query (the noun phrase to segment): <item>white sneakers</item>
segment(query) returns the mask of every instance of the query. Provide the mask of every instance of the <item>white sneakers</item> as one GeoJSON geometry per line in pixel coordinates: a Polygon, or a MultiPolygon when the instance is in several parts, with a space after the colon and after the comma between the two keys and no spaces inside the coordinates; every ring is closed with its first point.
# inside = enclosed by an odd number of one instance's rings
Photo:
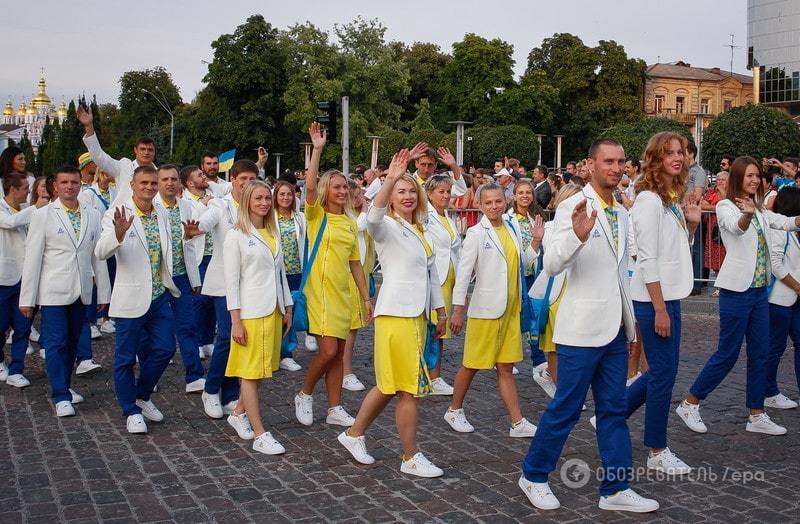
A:
{"type": "Polygon", "coordinates": [[[307,334],[305,338],[305,348],[309,351],[313,352],[318,351],[318,344],[315,337],[313,335],[307,334]]]}
{"type": "Polygon", "coordinates": [[[552,510],[557,509],[561,506],[559,501],[552,492],[547,482],[535,483],[528,480],[523,476],[520,476],[518,483],[519,486],[526,495],[531,504],[537,508],[543,510],[552,510]]]}
{"type": "Polygon", "coordinates": [[[142,415],[148,420],[155,422],[160,422],[164,420],[164,416],[162,412],[161,413],[151,400],[145,401],[141,399],[136,399],[135,403],[142,411],[142,415]]]}
{"type": "Polygon", "coordinates": [[[340,443],[346,448],[357,462],[367,465],[373,464],[375,460],[368,452],[366,448],[365,439],[363,435],[359,437],[352,437],[347,434],[347,431],[343,431],[337,438],[340,443]]]}
{"type": "Polygon", "coordinates": [[[214,343],[199,346],[198,351],[199,349],[199,355],[200,359],[211,358],[214,348],[214,343]]]}
{"type": "Polygon", "coordinates": [[[233,400],[227,403],[222,406],[223,415],[229,415],[233,414],[238,404],[238,398],[237,400],[233,400]]]}
{"type": "Polygon", "coordinates": [[[509,431],[509,437],[519,438],[532,437],[535,435],[537,428],[534,424],[530,422],[524,417],[514,425],[513,423],[509,431]]]}
{"type": "Polygon", "coordinates": [[[63,417],[74,416],[76,412],[71,402],[69,401],[60,401],[55,404],[55,411],[57,417],[63,417]]]}
{"type": "Polygon", "coordinates": [[[227,417],[227,422],[237,433],[240,438],[244,440],[254,440],[255,435],[246,413],[239,414],[241,415],[232,414],[227,417]]]}
{"type": "Polygon", "coordinates": [[[31,327],[31,329],[29,337],[29,341],[36,343],[38,343],[40,339],[40,333],[33,327],[31,327]]]}
{"type": "Polygon", "coordinates": [[[454,391],[453,387],[440,377],[431,380],[432,395],[445,396],[452,396],[454,391]]]}
{"type": "Polygon", "coordinates": [[[205,412],[210,418],[219,419],[223,418],[223,412],[219,393],[215,394],[210,394],[204,391],[203,391],[201,396],[205,412]]]}
{"type": "Polygon", "coordinates": [[[353,425],[355,421],[354,417],[347,413],[345,409],[340,405],[328,409],[326,420],[327,424],[349,427],[353,425]]]}
{"type": "Polygon", "coordinates": [[[659,509],[659,503],[652,499],[648,499],[643,497],[629,488],[611,495],[601,497],[598,505],[600,509],[607,510],[624,511],[638,513],[646,513],[655,511],[659,509]]]}
{"type": "Polygon", "coordinates": [[[26,356],[34,354],[36,351],[34,347],[29,343],[26,350],[26,356]]]}
{"type": "Polygon", "coordinates": [[[787,433],[787,429],[784,427],[774,423],[766,413],[763,412],[755,415],[750,415],[746,427],[746,432],[762,433],[770,435],[783,435],[787,433]]]}
{"type": "Polygon", "coordinates": [[[93,341],[102,337],[102,335],[99,329],[95,324],[91,324],[90,327],[90,337],[93,341]]]}
{"type": "Polygon", "coordinates": [[[137,414],[128,416],[126,421],[127,431],[132,434],[146,434],[148,431],[148,429],[142,414],[137,414]]]}
{"type": "Polygon", "coordinates": [[[295,397],[295,412],[297,420],[302,424],[306,426],[312,425],[313,421],[313,397],[300,392],[295,397]]]}
{"type": "Polygon", "coordinates": [[[186,384],[185,389],[185,393],[200,393],[204,391],[206,379],[204,378],[200,378],[186,384]]]}
{"type": "Polygon", "coordinates": [[[355,374],[348,374],[343,377],[342,387],[349,391],[363,391],[365,388],[364,384],[357,378],[355,374]]]}
{"type": "Polygon", "coordinates": [[[469,433],[474,432],[474,428],[466,419],[463,408],[455,410],[449,408],[444,415],[444,420],[447,421],[451,428],[456,431],[462,433],[469,433]]]}
{"type": "Polygon", "coordinates": [[[99,329],[101,333],[112,334],[116,332],[115,323],[112,319],[108,319],[99,323],[99,329]]]}
{"type": "Polygon", "coordinates": [[[76,404],[84,402],[85,398],[74,390],[70,388],[69,391],[71,395],[71,402],[72,404],[76,404]]]}
{"type": "Polygon", "coordinates": [[[400,471],[403,473],[426,478],[433,478],[443,476],[443,470],[439,468],[429,461],[421,452],[417,452],[414,456],[407,460],[402,461],[400,471]]]}
{"type": "Polygon", "coordinates": [[[12,375],[9,375],[6,380],[6,383],[10,386],[21,388],[27,387],[31,384],[29,380],[21,374],[16,374],[12,375]]]}
{"type": "Polygon", "coordinates": [[[655,455],[650,452],[647,459],[647,468],[653,470],[662,472],[668,475],[683,475],[691,472],[692,468],[676,456],[669,448],[666,448],[659,453],[655,455]]]}
{"type": "Polygon", "coordinates": [[[289,371],[297,371],[303,368],[291,357],[287,357],[280,360],[279,367],[281,369],[289,371]]]}
{"type": "Polygon", "coordinates": [[[707,428],[702,419],[699,412],[699,405],[689,404],[684,400],[677,406],[675,411],[678,415],[691,430],[700,433],[707,433],[707,428]]]}
{"type": "Polygon", "coordinates": [[[77,366],[75,372],[76,375],[85,375],[93,373],[103,368],[91,359],[87,359],[80,362],[77,366]]]}
{"type": "Polygon", "coordinates": [[[556,391],[556,385],[546,367],[537,366],[533,368],[533,379],[545,392],[549,398],[553,399],[556,391]]]}
{"type": "Polygon", "coordinates": [[[777,409],[793,409],[798,407],[798,403],[794,401],[779,392],[777,395],[764,398],[764,406],[777,409]]]}
{"type": "Polygon", "coordinates": [[[2,362],[0,362],[0,381],[5,381],[8,379],[9,373],[8,367],[2,362]]]}
{"type": "Polygon", "coordinates": [[[596,416],[591,416],[589,420],[590,423],[595,430],[596,430],[596,416]]]}
{"type": "Polygon", "coordinates": [[[254,439],[252,449],[258,452],[269,455],[279,455],[285,453],[285,448],[273,438],[270,432],[266,432],[254,439]]]}

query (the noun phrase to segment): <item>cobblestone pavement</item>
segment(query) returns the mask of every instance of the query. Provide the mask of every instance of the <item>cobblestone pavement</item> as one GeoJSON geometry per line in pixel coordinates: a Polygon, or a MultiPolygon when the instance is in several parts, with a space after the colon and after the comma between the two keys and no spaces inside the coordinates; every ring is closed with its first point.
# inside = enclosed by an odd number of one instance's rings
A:
{"type": "MultiPolygon", "coordinates": [[[[114,397],[110,372],[113,338],[106,334],[95,346],[95,356],[105,369],[94,376],[74,380],[73,387],[87,398],[74,418],[55,418],[40,357],[30,356],[26,374],[33,384],[23,391],[0,384],[0,508],[0,523],[30,521],[107,522],[247,522],[397,521],[484,522],[605,520],[738,521],[796,522],[800,517],[797,493],[800,488],[800,423],[798,410],[771,413],[776,421],[787,426],[790,435],[778,438],[745,433],[744,360],[703,406],[703,416],[710,429],[707,435],[692,434],[674,414],[669,425],[670,447],[691,465],[702,468],[705,478],[660,481],[641,477],[633,487],[661,502],[661,511],[644,517],[599,511],[596,479],[579,488],[570,490],[555,471],[550,483],[564,507],[547,513],[534,510],[517,486],[521,462],[530,441],[508,438],[508,421],[491,372],[479,373],[464,407],[477,432],[465,435],[452,432],[441,418],[449,400],[441,396],[421,401],[419,447],[446,472],[442,479],[416,479],[399,473],[400,457],[392,404],[368,432],[366,443],[378,461],[372,466],[357,465],[335,439],[339,430],[323,423],[325,392],[318,386],[315,424],[307,429],[295,421],[292,398],[301,383],[304,372],[279,372],[262,387],[268,427],[288,451],[279,458],[256,454],[221,420],[211,420],[203,414],[199,396],[183,394],[183,373],[179,360],[169,367],[153,399],[167,417],[146,436],[129,436],[114,397]]],[[[687,316],[684,322],[684,343],[675,401],[679,400],[716,344],[717,322],[715,317],[687,316]]],[[[593,470],[599,463],[594,433],[588,421],[593,405],[588,400],[588,408],[570,436],[561,461],[583,459],[593,470]]],[[[530,377],[530,362],[524,362],[517,380],[525,416],[537,423],[547,398],[530,377]]],[[[375,383],[371,368],[371,331],[364,331],[357,341],[356,374],[368,385],[375,383]]],[[[635,466],[645,466],[641,411],[631,418],[635,466]]],[[[444,375],[450,382],[460,362],[461,340],[447,343],[444,375]]],[[[787,394],[796,399],[798,391],[786,358],[778,376],[787,394]]],[[[345,392],[344,405],[354,415],[364,394],[345,392]]],[[[299,361],[305,368],[312,355],[304,350],[297,352],[299,361]]]]}

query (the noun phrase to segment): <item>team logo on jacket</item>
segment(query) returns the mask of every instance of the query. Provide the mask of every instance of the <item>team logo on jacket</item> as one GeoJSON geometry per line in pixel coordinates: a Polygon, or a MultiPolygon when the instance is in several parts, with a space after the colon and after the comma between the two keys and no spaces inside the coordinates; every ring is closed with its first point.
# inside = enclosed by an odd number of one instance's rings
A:
{"type": "Polygon", "coordinates": [[[65,233],[64,229],[60,227],[59,227],[57,231],[57,234],[62,235],[65,233]]]}
{"type": "Polygon", "coordinates": [[[484,246],[484,249],[491,249],[492,247],[492,245],[488,242],[486,242],[484,246]]]}
{"type": "Polygon", "coordinates": [[[595,229],[592,235],[595,238],[599,238],[601,236],[599,230],[597,229],[595,229]]]}
{"type": "Polygon", "coordinates": [[[251,238],[248,243],[248,246],[251,247],[255,245],[255,243],[251,238]]]}
{"type": "Polygon", "coordinates": [[[135,236],[136,236],[134,231],[132,230],[131,230],[128,235],[129,238],[135,238],[135,236]]]}

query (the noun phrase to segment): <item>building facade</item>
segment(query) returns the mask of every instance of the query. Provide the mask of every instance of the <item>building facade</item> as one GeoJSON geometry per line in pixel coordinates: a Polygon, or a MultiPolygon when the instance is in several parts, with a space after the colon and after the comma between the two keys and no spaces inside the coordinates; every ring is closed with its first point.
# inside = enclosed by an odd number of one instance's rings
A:
{"type": "Polygon", "coordinates": [[[0,124],[0,131],[6,139],[10,139],[18,143],[17,137],[23,136],[26,132],[34,148],[38,148],[41,141],[43,130],[48,121],[63,123],[67,113],[66,103],[62,100],[57,109],[46,92],[46,81],[42,76],[38,83],[38,93],[31,97],[30,104],[23,98],[17,110],[15,110],[11,99],[7,99],[0,124]]]}

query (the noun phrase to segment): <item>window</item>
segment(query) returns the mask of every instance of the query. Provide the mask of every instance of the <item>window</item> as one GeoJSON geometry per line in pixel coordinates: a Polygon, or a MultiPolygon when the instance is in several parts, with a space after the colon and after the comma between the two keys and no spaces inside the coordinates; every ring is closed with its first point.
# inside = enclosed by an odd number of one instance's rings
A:
{"type": "Polygon", "coordinates": [[[710,99],[706,98],[702,98],[700,102],[700,112],[704,114],[710,114],[710,99]]]}
{"type": "Polygon", "coordinates": [[[683,96],[677,96],[676,99],[676,107],[675,109],[676,113],[684,113],[685,111],[685,97],[683,96]]]}
{"type": "Polygon", "coordinates": [[[663,95],[657,95],[655,98],[655,113],[661,113],[664,111],[665,103],[665,96],[663,95]]]}
{"type": "Polygon", "coordinates": [[[733,108],[733,104],[732,100],[724,100],[723,105],[723,111],[728,111],[733,108]]]}

